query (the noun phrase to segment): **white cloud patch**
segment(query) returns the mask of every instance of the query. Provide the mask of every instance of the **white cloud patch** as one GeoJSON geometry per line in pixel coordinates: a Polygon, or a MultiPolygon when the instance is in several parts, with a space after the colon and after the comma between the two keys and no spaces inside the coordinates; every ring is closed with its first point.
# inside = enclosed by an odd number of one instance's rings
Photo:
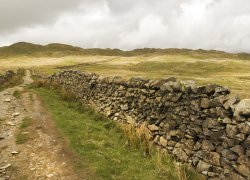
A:
{"type": "Polygon", "coordinates": [[[15,42],[21,41],[25,41],[44,44],[55,42],[70,44],[88,48],[96,47],[129,49],[149,47],[162,48],[192,48],[215,49],[236,52],[243,51],[250,52],[250,0],[244,0],[237,1],[233,0],[159,0],[155,1],[147,0],[125,0],[121,1],[113,0],[75,0],[71,1],[65,0],[28,0],[22,0],[22,4],[17,0],[0,0],[0,45],[8,45],[15,42]]]}
{"type": "Polygon", "coordinates": [[[138,27],[133,31],[129,32],[125,32],[120,35],[120,41],[122,46],[135,48],[138,47],[143,47],[143,46],[147,47],[151,47],[158,46],[164,36],[167,36],[167,32],[168,28],[166,24],[165,26],[163,23],[162,17],[154,15],[150,15],[143,17],[138,24],[138,27]]]}

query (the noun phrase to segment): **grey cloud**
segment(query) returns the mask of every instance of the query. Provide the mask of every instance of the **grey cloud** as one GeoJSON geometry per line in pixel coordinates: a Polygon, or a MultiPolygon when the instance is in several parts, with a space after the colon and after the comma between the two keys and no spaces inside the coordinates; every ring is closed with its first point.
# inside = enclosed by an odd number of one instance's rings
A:
{"type": "Polygon", "coordinates": [[[81,1],[79,0],[0,0],[0,32],[12,31],[21,27],[23,27],[36,24],[47,23],[55,21],[58,16],[59,15],[64,12],[73,8],[77,7],[81,1]]]}
{"type": "Polygon", "coordinates": [[[21,5],[17,3],[21,0],[0,0],[5,5],[0,7],[0,45],[5,45],[13,43],[17,41],[27,41],[44,44],[54,42],[66,43],[88,48],[94,47],[131,49],[147,47],[164,48],[174,47],[179,48],[193,48],[214,49],[230,51],[245,51],[250,52],[250,0],[244,0],[237,1],[233,0],[159,0],[155,1],[147,0],[125,0],[121,1],[115,0],[77,0],[73,1],[61,0],[23,0],[21,5]],[[12,3],[17,5],[10,7],[12,3]],[[5,31],[5,36],[2,32],[5,31]]]}

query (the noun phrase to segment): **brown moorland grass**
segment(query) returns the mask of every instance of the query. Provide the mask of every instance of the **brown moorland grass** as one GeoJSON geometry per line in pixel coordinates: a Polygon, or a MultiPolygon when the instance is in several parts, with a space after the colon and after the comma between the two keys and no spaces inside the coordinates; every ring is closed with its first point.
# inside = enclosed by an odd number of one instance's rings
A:
{"type": "MultiPolygon", "coordinates": [[[[200,84],[209,84],[216,83],[227,86],[232,89],[233,94],[238,94],[243,98],[250,98],[249,90],[250,86],[250,63],[249,54],[245,53],[233,54],[217,51],[211,51],[199,50],[193,51],[182,49],[157,50],[151,49],[145,49],[141,50],[134,50],[133,53],[123,54],[116,53],[105,55],[99,53],[81,55],[72,53],[61,56],[49,56],[42,53],[38,56],[31,57],[22,55],[16,56],[4,57],[0,58],[1,67],[0,68],[0,72],[9,69],[15,69],[22,67],[36,70],[45,75],[51,74],[61,70],[70,69],[75,69],[90,72],[94,72],[104,76],[113,76],[118,75],[127,78],[134,76],[155,79],[164,78],[170,76],[175,76],[181,80],[190,79],[196,80],[200,84]]],[[[65,48],[68,46],[58,47],[53,45],[55,49],[65,48]]]]}

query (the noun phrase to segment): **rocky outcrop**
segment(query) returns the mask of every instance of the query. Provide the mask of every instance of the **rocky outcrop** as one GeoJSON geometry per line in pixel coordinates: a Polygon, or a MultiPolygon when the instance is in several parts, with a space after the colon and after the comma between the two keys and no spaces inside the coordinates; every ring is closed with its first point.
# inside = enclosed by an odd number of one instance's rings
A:
{"type": "Polygon", "coordinates": [[[54,84],[71,92],[83,103],[89,104],[95,107],[98,111],[102,112],[112,119],[123,123],[146,124],[151,133],[151,138],[154,143],[164,148],[182,162],[187,163],[197,168],[198,171],[210,178],[231,179],[249,179],[250,167],[250,121],[249,100],[240,100],[239,97],[227,97],[230,92],[228,88],[217,85],[198,86],[192,81],[178,81],[174,78],[170,78],[161,80],[147,80],[139,78],[133,78],[126,80],[119,77],[103,77],[98,75],[69,70],[57,73],[48,78],[48,83],[54,84]]]}

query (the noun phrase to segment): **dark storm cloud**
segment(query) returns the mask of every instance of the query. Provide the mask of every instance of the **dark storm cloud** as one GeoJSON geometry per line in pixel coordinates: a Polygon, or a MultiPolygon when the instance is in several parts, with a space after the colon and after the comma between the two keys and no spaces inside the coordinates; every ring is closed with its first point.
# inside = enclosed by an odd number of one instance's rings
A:
{"type": "Polygon", "coordinates": [[[21,27],[33,25],[33,24],[48,23],[55,21],[58,16],[62,13],[69,10],[73,9],[77,7],[81,1],[82,0],[26,0],[0,0],[0,32],[2,32],[11,31],[21,27]]]}
{"type": "Polygon", "coordinates": [[[148,47],[165,48],[171,47],[184,48],[193,48],[216,49],[230,51],[246,51],[250,52],[250,1],[248,0],[175,0],[159,0],[155,1],[149,0],[76,0],[75,1],[63,0],[0,0],[1,4],[0,9],[0,45],[5,45],[13,43],[17,41],[27,41],[44,44],[52,42],[66,43],[76,45],[83,47],[105,47],[128,49],[148,47]]]}

